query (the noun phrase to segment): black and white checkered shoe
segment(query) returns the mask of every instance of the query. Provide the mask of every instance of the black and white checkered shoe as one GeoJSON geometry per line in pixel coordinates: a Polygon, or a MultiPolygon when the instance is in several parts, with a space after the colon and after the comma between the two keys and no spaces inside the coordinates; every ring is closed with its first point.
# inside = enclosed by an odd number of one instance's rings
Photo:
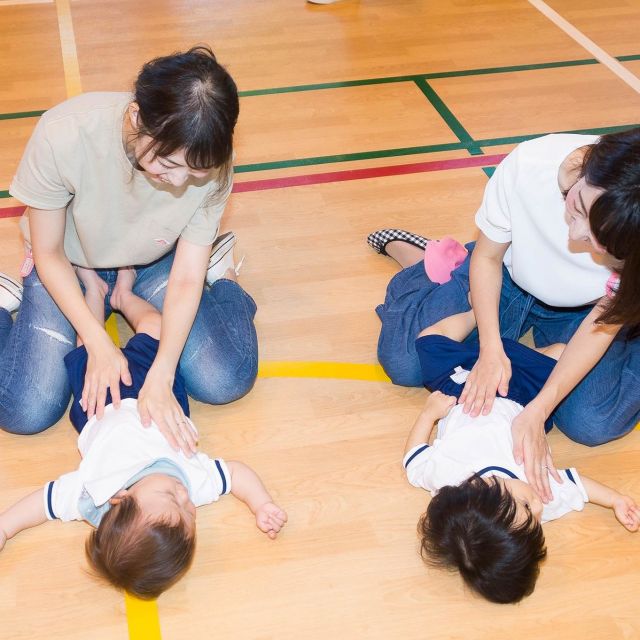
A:
{"type": "Polygon", "coordinates": [[[18,309],[22,301],[22,297],[23,287],[19,283],[8,276],[6,274],[0,273],[0,308],[3,308],[10,312],[10,313],[18,309]]]}
{"type": "Polygon", "coordinates": [[[383,229],[371,233],[367,238],[367,243],[378,253],[384,255],[388,255],[385,249],[386,245],[393,241],[403,241],[422,249],[426,247],[428,239],[424,237],[404,230],[396,229],[383,229]]]}

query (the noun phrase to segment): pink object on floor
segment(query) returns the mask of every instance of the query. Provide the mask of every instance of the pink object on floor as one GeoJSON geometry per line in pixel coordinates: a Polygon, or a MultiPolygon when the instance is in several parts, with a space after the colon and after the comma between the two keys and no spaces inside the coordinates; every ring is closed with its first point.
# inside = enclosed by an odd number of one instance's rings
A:
{"type": "Polygon", "coordinates": [[[451,273],[465,261],[468,252],[466,248],[456,240],[450,237],[446,237],[441,240],[429,240],[426,247],[424,259],[425,269],[426,273],[430,280],[439,284],[443,284],[451,280],[451,273]]]}

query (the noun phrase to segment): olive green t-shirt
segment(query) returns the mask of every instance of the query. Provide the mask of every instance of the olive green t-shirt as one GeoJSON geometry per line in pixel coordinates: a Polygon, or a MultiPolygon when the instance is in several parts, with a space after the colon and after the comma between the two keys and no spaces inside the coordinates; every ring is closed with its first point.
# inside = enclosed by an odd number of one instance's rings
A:
{"type": "MultiPolygon", "coordinates": [[[[94,268],[110,268],[149,263],[168,253],[180,236],[197,245],[210,245],[215,238],[231,185],[221,191],[217,171],[213,170],[204,180],[191,178],[181,187],[154,183],[141,171],[134,169],[125,152],[122,137],[123,115],[132,98],[132,94],[97,92],[77,96],[52,108],[41,117],[30,139],[10,187],[10,194],[30,207],[45,210],[66,208],[65,253],[73,265],[94,268]]],[[[21,227],[28,242],[28,221],[23,217],[21,227]]]]}

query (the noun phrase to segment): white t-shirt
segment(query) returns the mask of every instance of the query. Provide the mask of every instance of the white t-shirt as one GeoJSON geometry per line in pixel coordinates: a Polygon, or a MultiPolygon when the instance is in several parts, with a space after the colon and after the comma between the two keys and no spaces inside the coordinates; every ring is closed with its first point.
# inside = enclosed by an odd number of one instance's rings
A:
{"type": "MultiPolygon", "coordinates": [[[[515,478],[526,482],[524,466],[516,464],[512,451],[513,444],[511,430],[511,422],[524,409],[518,403],[504,398],[496,398],[490,415],[473,418],[463,412],[463,405],[456,405],[447,416],[439,421],[437,437],[432,446],[422,443],[411,449],[405,456],[403,461],[409,482],[414,486],[426,489],[434,496],[443,486],[457,486],[479,471],[482,476],[496,476],[506,478],[515,478]]],[[[553,477],[549,478],[554,500],[543,506],[542,522],[558,518],[573,510],[581,512],[588,497],[581,480],[574,468],[559,471],[564,481],[561,485],[553,477]]]]}
{"type": "Polygon", "coordinates": [[[554,134],[523,142],[500,163],[486,186],[482,204],[476,214],[475,221],[480,230],[492,241],[511,244],[504,258],[504,263],[516,284],[544,303],[559,307],[575,307],[593,303],[605,295],[605,285],[612,272],[597,261],[599,257],[591,253],[589,245],[570,241],[565,216],[565,203],[558,184],[558,173],[561,163],[577,148],[595,143],[598,137],[572,134],[554,134]]]}
{"type": "MultiPolygon", "coordinates": [[[[215,238],[230,189],[220,194],[216,169],[203,179],[191,179],[181,187],[154,183],[141,171],[134,169],[125,152],[122,138],[123,116],[133,97],[127,93],[103,93],[85,93],[53,107],[41,117],[28,143],[9,190],[11,195],[31,207],[44,210],[66,209],[64,251],[72,264],[92,268],[109,268],[150,263],[169,252],[180,236],[197,245],[210,245],[215,238]]],[[[28,222],[23,216],[20,226],[28,242],[29,238],[28,222]]]]}
{"type": "Polygon", "coordinates": [[[223,460],[210,458],[200,451],[189,458],[181,452],[174,451],[154,423],[148,428],[144,428],[139,418],[136,399],[123,399],[119,410],[108,404],[101,421],[94,417],[88,421],[78,439],[78,446],[82,460],[77,470],[63,475],[56,480],[45,485],[43,493],[45,511],[48,519],[60,519],[64,521],[84,519],[79,509],[79,501],[88,495],[96,507],[100,507],[126,485],[127,481],[147,467],[160,460],[167,460],[178,468],[187,481],[190,498],[196,507],[216,501],[223,495],[231,491],[230,474],[223,460]]]}

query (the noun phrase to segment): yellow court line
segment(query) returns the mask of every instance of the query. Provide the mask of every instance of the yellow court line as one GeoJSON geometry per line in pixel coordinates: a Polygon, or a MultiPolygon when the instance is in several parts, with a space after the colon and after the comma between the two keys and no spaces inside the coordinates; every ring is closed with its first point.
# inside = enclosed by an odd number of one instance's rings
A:
{"type": "Polygon", "coordinates": [[[258,376],[263,378],[276,377],[307,378],[324,378],[357,380],[391,382],[380,365],[372,364],[345,363],[337,362],[306,362],[268,361],[259,363],[258,376]]]}
{"type": "Polygon", "coordinates": [[[141,600],[125,592],[126,613],[129,632],[129,638],[132,640],[161,640],[161,635],[159,618],[157,604],[157,600],[149,601],[141,600]]]}
{"type": "Polygon", "coordinates": [[[105,329],[108,335],[109,335],[116,346],[120,346],[119,332],[118,331],[116,314],[112,313],[107,319],[105,323],[105,329]]]}
{"type": "Polygon", "coordinates": [[[55,0],[57,14],[63,64],[67,97],[72,97],[82,93],[79,66],[76,45],[69,0],[55,0]]]}

